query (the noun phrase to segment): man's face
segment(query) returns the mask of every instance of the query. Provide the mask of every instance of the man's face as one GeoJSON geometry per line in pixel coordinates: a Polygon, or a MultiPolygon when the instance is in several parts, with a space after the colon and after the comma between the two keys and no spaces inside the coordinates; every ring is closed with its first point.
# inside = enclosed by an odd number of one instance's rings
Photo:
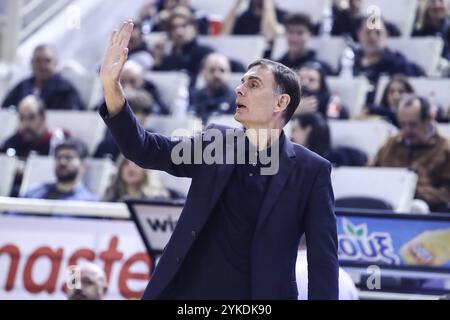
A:
{"type": "Polygon", "coordinates": [[[267,128],[273,119],[275,114],[275,109],[278,104],[279,95],[276,93],[274,76],[268,68],[261,66],[255,66],[246,72],[241,81],[241,83],[235,90],[237,98],[236,101],[237,109],[234,117],[236,121],[240,122],[247,128],[267,128]]]}
{"type": "Polygon", "coordinates": [[[35,50],[31,61],[33,74],[38,80],[47,80],[55,73],[56,65],[56,58],[53,51],[47,48],[42,48],[44,49],[35,50]]]}
{"type": "Polygon", "coordinates": [[[45,116],[39,112],[39,107],[35,100],[30,98],[25,98],[20,104],[18,108],[19,122],[19,131],[23,137],[26,142],[32,142],[38,140],[46,130],[46,125],[45,116]]]}
{"type": "Polygon", "coordinates": [[[359,29],[358,34],[359,41],[361,44],[363,51],[368,54],[373,53],[379,52],[385,48],[385,42],[387,38],[387,33],[384,24],[381,22],[379,26],[377,26],[368,21],[365,22],[363,26],[359,29]]]}
{"type": "Polygon", "coordinates": [[[397,116],[400,127],[400,131],[403,138],[407,145],[413,146],[424,143],[427,141],[431,123],[429,122],[432,120],[422,120],[420,113],[420,100],[415,100],[412,105],[406,106],[402,104],[400,105],[397,116]]]}
{"type": "Polygon", "coordinates": [[[202,71],[203,76],[206,84],[206,87],[213,91],[218,90],[226,86],[229,80],[230,76],[230,66],[228,61],[225,57],[217,55],[213,55],[208,57],[205,63],[205,65],[202,71]]]}
{"type": "Polygon", "coordinates": [[[68,288],[67,295],[69,300],[99,300],[103,299],[105,292],[105,287],[103,284],[104,279],[102,279],[100,275],[93,271],[86,269],[80,268],[80,288],[68,288]]]}
{"type": "Polygon", "coordinates": [[[190,42],[196,36],[196,32],[194,26],[188,22],[186,18],[180,17],[176,17],[171,21],[170,30],[170,37],[176,46],[184,45],[190,42]]]}
{"type": "Polygon", "coordinates": [[[289,51],[296,52],[303,52],[306,48],[311,38],[311,33],[307,27],[303,25],[286,25],[286,35],[289,51]]]}
{"type": "Polygon", "coordinates": [[[55,155],[56,166],[55,167],[55,174],[57,178],[58,182],[72,182],[76,180],[80,174],[83,168],[83,163],[79,156],[78,152],[72,149],[66,148],[60,148],[55,155]]]}

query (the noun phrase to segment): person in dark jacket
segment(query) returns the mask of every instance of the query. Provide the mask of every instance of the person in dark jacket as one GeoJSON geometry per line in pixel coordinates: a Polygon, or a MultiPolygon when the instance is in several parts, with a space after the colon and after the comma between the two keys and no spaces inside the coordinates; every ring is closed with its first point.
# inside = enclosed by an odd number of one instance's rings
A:
{"type": "Polygon", "coordinates": [[[55,49],[48,45],[39,45],[34,50],[31,62],[33,75],[22,81],[13,88],[7,95],[2,104],[2,107],[17,106],[22,99],[27,96],[32,94],[40,97],[44,102],[48,110],[81,110],[85,109],[84,104],[80,97],[78,92],[70,82],[62,76],[56,72],[56,65],[57,61],[55,49]]]}
{"type": "MultiPolygon", "coordinates": [[[[317,54],[315,50],[308,48],[312,35],[313,25],[309,16],[301,13],[295,13],[293,14],[288,14],[283,21],[285,28],[285,36],[287,40],[288,49],[287,52],[280,57],[274,57],[277,61],[293,69],[300,69],[305,63],[312,62],[316,62],[320,64],[327,75],[335,74],[331,66],[327,63],[317,58],[317,54]]],[[[265,58],[270,58],[272,55],[272,44],[270,44],[264,54],[265,58]]]]}
{"type": "Polygon", "coordinates": [[[197,31],[195,21],[189,10],[183,7],[178,7],[173,11],[168,23],[168,28],[167,32],[169,37],[173,44],[172,51],[168,54],[164,54],[164,43],[158,43],[153,49],[155,61],[153,70],[160,71],[170,71],[183,70],[187,71],[191,79],[191,87],[195,84],[196,79],[201,67],[201,62],[206,56],[214,51],[211,47],[199,43],[197,39],[197,31]]]}
{"type": "MultiPolygon", "coordinates": [[[[404,55],[399,52],[390,49],[386,47],[387,32],[384,21],[380,19],[379,29],[372,26],[369,22],[369,16],[361,20],[358,32],[358,38],[360,43],[360,47],[355,49],[354,75],[365,75],[374,86],[375,89],[379,78],[383,74],[391,75],[400,74],[407,76],[424,76],[425,74],[422,68],[414,63],[410,62],[404,55]]],[[[375,96],[375,90],[369,92],[367,102],[373,103],[375,96]]]]}

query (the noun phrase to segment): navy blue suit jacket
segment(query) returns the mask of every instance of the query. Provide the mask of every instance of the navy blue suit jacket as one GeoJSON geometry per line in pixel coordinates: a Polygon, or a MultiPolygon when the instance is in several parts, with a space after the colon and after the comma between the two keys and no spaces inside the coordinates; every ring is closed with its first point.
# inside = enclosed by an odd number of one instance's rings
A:
{"type": "MultiPolygon", "coordinates": [[[[258,219],[251,247],[251,299],[297,299],[297,288],[295,270],[296,259],[300,238],[305,232],[307,244],[309,299],[338,299],[338,269],[336,224],[334,210],[334,199],[330,177],[330,163],[312,152],[285,139],[280,155],[279,170],[271,179],[258,219]]],[[[146,131],[136,120],[127,103],[124,109],[113,117],[109,117],[105,104],[100,108],[100,113],[113,135],[122,153],[141,167],[165,171],[175,176],[191,177],[192,181],[185,204],[173,234],[162,255],[143,296],[144,299],[158,299],[179,270],[180,266],[207,220],[232,173],[233,165],[215,164],[174,164],[171,158],[172,149],[179,141],[157,134],[146,131]]],[[[194,139],[200,139],[209,129],[208,127],[204,133],[181,141],[191,145],[194,139]]],[[[212,126],[224,132],[229,128],[221,126],[212,126]]],[[[224,144],[228,148],[234,148],[234,139],[232,143],[224,144]]]]}

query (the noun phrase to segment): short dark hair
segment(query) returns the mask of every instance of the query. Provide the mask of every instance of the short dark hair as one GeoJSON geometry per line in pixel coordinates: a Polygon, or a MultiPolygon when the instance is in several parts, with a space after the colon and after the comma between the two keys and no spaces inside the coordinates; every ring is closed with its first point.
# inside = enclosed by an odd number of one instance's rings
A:
{"type": "Polygon", "coordinates": [[[88,154],[88,150],[86,144],[79,139],[72,137],[68,137],[60,143],[55,147],[55,155],[62,149],[68,149],[76,151],[80,159],[84,160],[86,158],[88,154]]]}
{"type": "Polygon", "coordinates": [[[292,25],[300,25],[305,27],[311,32],[313,32],[314,27],[310,17],[306,14],[302,13],[291,13],[287,15],[286,16],[283,21],[283,25],[286,27],[292,25]]]}
{"type": "Polygon", "coordinates": [[[420,107],[420,117],[421,121],[426,121],[431,119],[432,118],[431,113],[431,107],[429,101],[425,98],[416,94],[408,94],[401,100],[401,104],[406,107],[410,107],[415,101],[419,101],[420,107]]]}
{"type": "Polygon", "coordinates": [[[290,101],[284,113],[285,124],[289,121],[297,108],[300,102],[301,98],[301,92],[300,83],[297,74],[293,70],[282,64],[271,60],[265,59],[258,59],[249,65],[247,71],[254,67],[259,66],[265,67],[271,71],[274,77],[276,87],[274,89],[280,94],[286,94],[290,96],[290,101]]]}
{"type": "Polygon", "coordinates": [[[189,9],[183,6],[179,6],[175,8],[174,8],[171,13],[167,21],[167,25],[166,28],[169,33],[172,29],[172,25],[173,21],[177,18],[182,18],[186,20],[187,24],[194,26],[197,30],[197,22],[195,18],[189,9]]]}
{"type": "Polygon", "coordinates": [[[127,100],[130,107],[134,113],[141,112],[149,114],[152,112],[154,101],[153,96],[144,89],[131,89],[127,88],[125,91],[125,95],[127,100]]]}

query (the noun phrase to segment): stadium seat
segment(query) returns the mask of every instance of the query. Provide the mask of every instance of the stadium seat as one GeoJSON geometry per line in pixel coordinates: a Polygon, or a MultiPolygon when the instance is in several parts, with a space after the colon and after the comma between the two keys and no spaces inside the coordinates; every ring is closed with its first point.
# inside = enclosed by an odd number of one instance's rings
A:
{"type": "Polygon", "coordinates": [[[8,156],[0,154],[0,178],[1,176],[0,185],[0,197],[6,197],[10,195],[10,194],[14,179],[16,170],[17,158],[8,156]]]}
{"type": "Polygon", "coordinates": [[[393,210],[392,205],[384,200],[379,199],[372,197],[343,197],[335,200],[335,207],[338,208],[366,209],[383,210],[393,210]]]}
{"type": "Polygon", "coordinates": [[[356,117],[360,115],[361,111],[365,104],[367,93],[370,89],[370,84],[366,77],[360,76],[349,79],[343,79],[339,77],[327,77],[327,83],[332,94],[335,93],[340,97],[342,102],[348,109],[350,117],[356,117]]]}
{"type": "MultiPolygon", "coordinates": [[[[339,65],[341,56],[346,46],[345,41],[343,37],[332,37],[326,38],[320,37],[316,37],[311,40],[310,48],[316,50],[318,59],[328,63],[334,70],[338,70],[339,65]]],[[[272,59],[276,60],[278,59],[287,52],[287,43],[285,37],[281,36],[276,39],[274,47],[272,54],[272,59]]]]}
{"type": "Polygon", "coordinates": [[[163,135],[170,136],[173,134],[179,136],[186,136],[191,135],[195,133],[201,132],[202,128],[202,124],[201,120],[193,116],[178,117],[158,115],[151,115],[145,123],[145,127],[150,129],[155,132],[163,135]],[[180,130],[178,133],[175,131],[180,130]]]}
{"type": "Polygon", "coordinates": [[[391,205],[394,211],[399,212],[409,212],[411,203],[414,198],[417,181],[417,174],[407,169],[399,168],[381,168],[359,167],[339,167],[332,170],[331,178],[336,200],[352,197],[363,197],[380,200],[391,205]]]}
{"type": "Polygon", "coordinates": [[[407,37],[411,35],[413,29],[416,12],[418,5],[418,0],[394,0],[396,1],[388,0],[363,0],[362,5],[363,10],[364,14],[372,14],[375,12],[372,10],[368,10],[370,6],[375,6],[379,8],[377,12],[381,13],[382,17],[388,21],[395,24],[401,32],[402,36],[407,37]]]}
{"type": "Polygon", "coordinates": [[[155,175],[159,180],[163,186],[169,189],[174,190],[178,192],[184,196],[186,196],[189,190],[191,182],[191,178],[176,177],[165,172],[164,171],[152,170],[150,175],[155,175]]]}
{"type": "Polygon", "coordinates": [[[145,79],[152,82],[158,89],[160,91],[161,97],[168,107],[173,113],[182,113],[186,111],[184,110],[187,106],[188,92],[189,78],[187,74],[183,72],[173,71],[167,72],[157,71],[153,71],[145,74],[145,79]]]}
{"type": "MultiPolygon", "coordinates": [[[[433,98],[437,104],[443,108],[446,113],[450,107],[450,79],[440,78],[435,78],[417,77],[419,78],[409,77],[408,80],[414,88],[416,93],[429,99],[433,98]]],[[[384,91],[389,81],[389,76],[382,76],[379,80],[376,96],[376,102],[380,103],[384,91]]]]}
{"type": "Polygon", "coordinates": [[[252,36],[200,36],[199,40],[200,43],[210,46],[228,57],[236,60],[241,63],[246,67],[254,61],[262,57],[266,44],[266,42],[262,36],[256,35],[252,36]]]}
{"type": "Polygon", "coordinates": [[[401,53],[411,61],[422,67],[428,76],[432,76],[436,75],[444,44],[442,38],[436,37],[416,37],[412,38],[391,38],[387,39],[387,46],[392,49],[401,53]]]}
{"type": "MultiPolygon", "coordinates": [[[[19,193],[20,196],[24,196],[27,191],[44,183],[55,182],[54,169],[54,157],[37,156],[33,155],[27,161],[21,186],[19,193]]],[[[102,198],[106,189],[110,182],[112,176],[116,170],[112,160],[104,158],[106,159],[86,159],[86,169],[83,176],[83,180],[86,185],[97,197],[102,198]]]]}
{"type": "Polygon", "coordinates": [[[4,141],[12,135],[13,135],[16,130],[17,130],[18,120],[17,114],[14,110],[4,109],[0,109],[0,146],[3,145],[4,141]]]}
{"type": "Polygon", "coordinates": [[[97,112],[93,111],[70,111],[72,110],[62,111],[51,110],[47,112],[47,120],[50,131],[51,130],[58,128],[67,130],[72,136],[81,139],[87,146],[91,154],[103,138],[106,128],[104,123],[97,112]]]}
{"type": "Polygon", "coordinates": [[[343,146],[356,148],[364,152],[368,155],[369,159],[373,157],[379,149],[386,141],[391,134],[396,131],[395,128],[384,120],[334,120],[329,121],[332,144],[333,147],[339,147],[343,146]]]}

